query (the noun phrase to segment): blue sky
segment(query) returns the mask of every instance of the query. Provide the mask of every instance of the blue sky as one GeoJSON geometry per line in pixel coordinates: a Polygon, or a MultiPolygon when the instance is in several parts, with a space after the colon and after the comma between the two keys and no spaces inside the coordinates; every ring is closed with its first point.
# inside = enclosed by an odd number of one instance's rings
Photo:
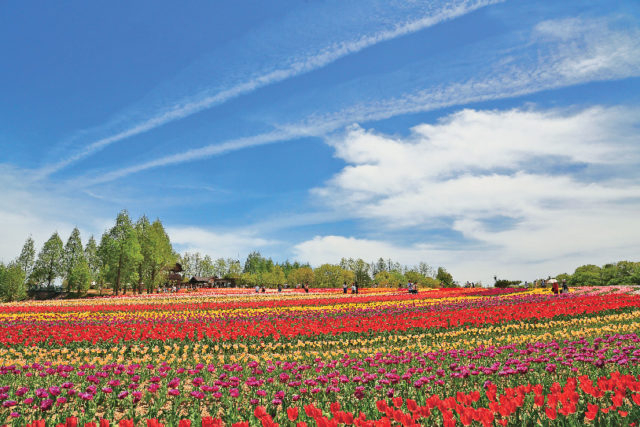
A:
{"type": "Polygon", "coordinates": [[[640,248],[640,7],[637,2],[534,2],[459,0],[454,1],[304,2],[157,2],[113,3],[8,1],[0,3],[0,182],[7,201],[0,208],[0,258],[7,261],[16,256],[29,233],[39,246],[56,229],[66,238],[73,226],[99,237],[123,207],[135,217],[144,214],[162,219],[177,249],[243,259],[253,249],[277,260],[296,259],[318,265],[345,257],[390,258],[411,265],[423,261],[450,269],[456,279],[489,282],[492,275],[523,280],[573,270],[577,265],[637,258],[640,248]]]}

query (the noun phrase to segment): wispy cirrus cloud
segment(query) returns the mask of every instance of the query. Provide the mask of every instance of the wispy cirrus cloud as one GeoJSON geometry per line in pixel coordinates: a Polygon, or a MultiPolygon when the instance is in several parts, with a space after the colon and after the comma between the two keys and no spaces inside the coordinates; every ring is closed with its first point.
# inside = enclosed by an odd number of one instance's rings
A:
{"type": "MultiPolygon", "coordinates": [[[[611,80],[640,76],[640,28],[634,24],[620,29],[615,20],[600,19],[594,20],[572,18],[568,20],[543,21],[532,28],[520,51],[511,49],[506,57],[499,56],[492,58],[493,62],[485,63],[482,55],[478,55],[478,68],[472,68],[480,76],[462,75],[455,80],[435,85],[428,78],[421,80],[419,73],[413,74],[402,71],[399,79],[411,76],[412,82],[416,84],[415,90],[398,96],[350,105],[335,112],[322,114],[311,114],[296,123],[274,124],[276,131],[214,143],[113,171],[97,177],[84,177],[81,181],[86,185],[103,183],[156,167],[199,160],[254,146],[289,140],[309,136],[323,136],[357,122],[362,123],[385,119],[404,114],[437,110],[441,108],[477,102],[508,98],[595,81],[611,80]],[[532,60],[532,50],[536,54],[532,60]]],[[[395,75],[385,76],[381,79],[395,80],[395,75]]]]}
{"type": "MultiPolygon", "coordinates": [[[[212,87],[189,94],[183,94],[174,101],[149,113],[135,113],[142,118],[128,126],[107,136],[91,141],[78,151],[55,163],[44,166],[36,174],[36,178],[44,178],[115,143],[190,116],[261,88],[324,67],[341,58],[358,52],[374,45],[425,29],[441,22],[453,19],[478,9],[505,0],[455,0],[427,4],[399,2],[384,2],[384,8],[369,7],[365,10],[358,8],[358,26],[344,17],[345,22],[337,25],[340,16],[350,16],[350,11],[340,10],[346,7],[342,2],[329,2],[319,11],[312,8],[285,18],[283,22],[262,28],[223,50],[215,53],[195,66],[199,75],[212,73],[224,63],[233,61],[228,54],[238,57],[238,50],[243,54],[234,68],[227,66],[228,74],[217,75],[212,87]],[[265,48],[273,50],[267,62],[248,63],[252,67],[244,71],[248,49],[254,49],[263,58],[265,48]],[[274,33],[287,39],[273,41],[274,33]],[[274,43],[269,46],[264,46],[264,38],[274,43]],[[224,86],[215,85],[216,80],[224,81],[224,86]],[[283,43],[288,48],[284,53],[280,53],[283,43]],[[309,40],[309,34],[318,38],[309,40]]],[[[193,70],[188,70],[185,74],[193,74],[193,70]]]]}

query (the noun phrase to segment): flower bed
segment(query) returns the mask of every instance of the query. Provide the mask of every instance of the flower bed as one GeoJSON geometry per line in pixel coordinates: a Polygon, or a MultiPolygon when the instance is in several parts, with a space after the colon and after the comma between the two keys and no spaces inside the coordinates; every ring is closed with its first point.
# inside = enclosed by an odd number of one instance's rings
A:
{"type": "Polygon", "coordinates": [[[19,426],[44,422],[48,425],[273,425],[450,425],[623,424],[640,418],[640,388],[638,362],[640,358],[640,296],[623,287],[583,288],[558,296],[538,290],[459,289],[422,291],[417,295],[386,289],[354,295],[328,290],[307,294],[292,290],[266,295],[243,291],[113,298],[6,305],[0,307],[0,414],[6,424],[19,426]]]}

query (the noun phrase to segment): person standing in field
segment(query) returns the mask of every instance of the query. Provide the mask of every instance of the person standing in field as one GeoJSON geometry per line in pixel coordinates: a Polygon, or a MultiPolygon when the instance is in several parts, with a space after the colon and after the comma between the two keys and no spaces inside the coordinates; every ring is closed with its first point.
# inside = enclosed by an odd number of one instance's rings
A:
{"type": "Polygon", "coordinates": [[[563,293],[568,293],[569,291],[566,279],[563,279],[562,284],[562,289],[563,293]]]}
{"type": "Polygon", "coordinates": [[[558,285],[557,281],[554,281],[552,284],[552,292],[557,295],[558,293],[558,285]]]}
{"type": "Polygon", "coordinates": [[[347,284],[345,280],[343,283],[343,294],[346,294],[347,292],[347,284]]]}

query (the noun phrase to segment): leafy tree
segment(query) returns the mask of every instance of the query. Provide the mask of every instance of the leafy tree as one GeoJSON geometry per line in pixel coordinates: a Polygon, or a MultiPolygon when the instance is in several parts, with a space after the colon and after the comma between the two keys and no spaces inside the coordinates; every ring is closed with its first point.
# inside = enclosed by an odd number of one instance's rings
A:
{"type": "Polygon", "coordinates": [[[437,271],[436,278],[441,284],[442,282],[442,287],[448,288],[451,287],[455,287],[455,286],[452,275],[443,267],[439,267],[437,271]]]}
{"type": "Polygon", "coordinates": [[[215,260],[213,267],[214,272],[215,276],[220,277],[222,277],[227,274],[228,270],[228,267],[225,259],[223,258],[219,258],[215,260]]]}
{"type": "Polygon", "coordinates": [[[33,237],[29,236],[26,240],[24,244],[20,254],[16,261],[24,273],[26,281],[31,275],[34,267],[36,254],[33,237]]]}
{"type": "Polygon", "coordinates": [[[383,270],[376,274],[375,281],[380,285],[384,287],[391,287],[395,288],[402,285],[406,282],[406,278],[400,273],[396,271],[389,271],[383,270]]]}
{"type": "Polygon", "coordinates": [[[381,272],[386,270],[386,264],[385,260],[381,257],[376,262],[372,262],[370,265],[371,274],[375,277],[377,273],[381,272]]]}
{"type": "Polygon", "coordinates": [[[74,290],[80,294],[86,293],[90,286],[91,280],[91,271],[87,262],[84,258],[81,258],[74,266],[69,274],[68,280],[68,284],[69,290],[74,290]]]}
{"type": "Polygon", "coordinates": [[[201,265],[201,275],[205,277],[209,277],[214,275],[214,264],[212,259],[209,255],[205,255],[202,260],[201,265]]]}
{"type": "Polygon", "coordinates": [[[137,265],[138,273],[137,290],[139,294],[141,294],[144,283],[149,275],[149,271],[154,248],[154,243],[151,234],[151,225],[146,215],[142,215],[135,224],[135,231],[138,242],[140,246],[140,252],[141,256],[137,265]]]}
{"type": "Polygon", "coordinates": [[[420,262],[418,266],[418,269],[419,273],[426,277],[434,277],[434,269],[429,265],[425,262],[420,262]]]}
{"type": "Polygon", "coordinates": [[[70,236],[64,248],[64,272],[68,291],[72,291],[72,287],[69,283],[71,272],[75,267],[77,263],[84,259],[84,252],[79,231],[76,226],[72,231],[70,236]]]}
{"type": "Polygon", "coordinates": [[[148,276],[146,280],[147,288],[148,293],[153,292],[159,285],[165,281],[167,273],[166,266],[175,264],[177,256],[174,252],[170,239],[163,226],[160,220],[156,219],[151,225],[150,234],[153,249],[150,256],[147,271],[148,276]]]}
{"type": "Polygon", "coordinates": [[[239,260],[227,259],[226,263],[228,268],[226,273],[223,278],[230,278],[239,279],[242,273],[242,268],[241,264],[239,260]]]}
{"type": "Polygon", "coordinates": [[[343,269],[338,265],[327,264],[323,264],[315,269],[314,273],[315,279],[315,285],[318,287],[328,287],[333,288],[341,286],[343,282],[343,269]]]}
{"type": "Polygon", "coordinates": [[[370,265],[360,258],[355,260],[352,258],[347,259],[343,257],[340,262],[340,266],[342,269],[351,271],[354,273],[355,279],[359,286],[365,286],[371,284],[371,276],[369,275],[370,265]]]}
{"type": "Polygon", "coordinates": [[[408,270],[404,275],[407,281],[410,281],[419,285],[420,286],[426,286],[428,282],[427,277],[418,271],[412,270],[408,270]]]}
{"type": "Polygon", "coordinates": [[[354,272],[350,270],[344,270],[343,268],[342,273],[342,279],[340,283],[341,285],[344,281],[348,284],[352,283],[356,281],[356,278],[354,272]]]}
{"type": "Polygon", "coordinates": [[[21,265],[15,262],[6,266],[0,262],[0,298],[4,301],[17,301],[25,299],[27,295],[25,281],[25,274],[21,265]]]}
{"type": "Polygon", "coordinates": [[[523,282],[520,280],[512,280],[500,279],[496,279],[494,285],[494,287],[499,288],[506,288],[516,286],[523,282]]]}
{"type": "Polygon", "coordinates": [[[94,237],[92,235],[88,241],[85,247],[84,252],[84,257],[87,263],[89,270],[91,274],[91,281],[99,282],[100,278],[100,273],[102,264],[98,252],[98,246],[94,237]]]}
{"type": "Polygon", "coordinates": [[[47,286],[50,286],[55,279],[63,274],[63,254],[64,256],[63,243],[56,231],[43,246],[35,263],[33,273],[34,277],[38,282],[45,281],[47,282],[47,286]]]}
{"type": "Polygon", "coordinates": [[[270,272],[274,266],[273,260],[263,257],[258,251],[253,251],[248,255],[246,260],[244,266],[243,272],[248,273],[259,273],[270,272]]]}
{"type": "Polygon", "coordinates": [[[309,267],[301,267],[291,271],[288,276],[288,282],[293,285],[306,283],[313,284],[315,283],[315,275],[313,270],[309,267]]]}
{"type": "Polygon", "coordinates": [[[579,286],[588,285],[602,285],[601,272],[601,268],[595,265],[590,264],[588,265],[584,265],[577,268],[574,273],[571,277],[570,282],[571,285],[579,286]]]}
{"type": "Polygon", "coordinates": [[[276,285],[283,285],[286,281],[286,277],[283,270],[280,266],[274,266],[270,271],[262,273],[262,277],[265,284],[273,286],[276,285]]]}
{"type": "Polygon", "coordinates": [[[115,295],[119,294],[121,287],[123,288],[123,293],[126,293],[126,284],[133,283],[137,280],[137,268],[142,256],[136,233],[131,222],[127,211],[123,210],[117,216],[115,225],[107,232],[103,234],[99,248],[99,252],[105,271],[105,276],[108,282],[112,284],[115,295]]]}

